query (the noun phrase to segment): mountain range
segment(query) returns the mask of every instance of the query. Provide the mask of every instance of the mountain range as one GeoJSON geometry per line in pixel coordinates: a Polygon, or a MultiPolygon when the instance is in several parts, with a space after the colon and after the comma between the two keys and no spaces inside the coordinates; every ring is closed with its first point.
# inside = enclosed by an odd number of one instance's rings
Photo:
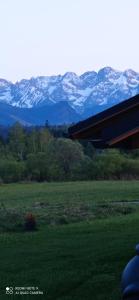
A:
{"type": "Polygon", "coordinates": [[[19,82],[13,83],[4,79],[0,79],[0,125],[10,125],[18,121],[27,126],[34,125],[42,125],[47,121],[51,124],[61,124],[66,123],[70,124],[86,118],[133,96],[139,93],[139,73],[129,69],[123,72],[115,70],[110,67],[105,67],[97,72],[91,71],[86,72],[80,76],[72,72],[68,72],[64,75],[50,76],[44,76],[28,79],[23,79],[19,82]]]}

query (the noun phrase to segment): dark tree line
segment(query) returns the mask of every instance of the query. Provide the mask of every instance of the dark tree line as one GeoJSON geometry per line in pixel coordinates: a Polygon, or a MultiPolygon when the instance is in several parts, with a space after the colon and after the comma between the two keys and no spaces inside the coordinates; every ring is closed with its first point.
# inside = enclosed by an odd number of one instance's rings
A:
{"type": "Polygon", "coordinates": [[[23,127],[18,123],[17,123],[9,129],[6,138],[0,137],[0,178],[1,182],[34,181],[56,181],[79,180],[119,179],[126,179],[139,178],[139,152],[138,150],[126,153],[115,149],[110,150],[96,151],[90,142],[83,142],[73,141],[68,138],[66,126],[62,127],[56,127],[49,128],[48,126],[41,128],[31,128],[30,130],[23,127]]]}

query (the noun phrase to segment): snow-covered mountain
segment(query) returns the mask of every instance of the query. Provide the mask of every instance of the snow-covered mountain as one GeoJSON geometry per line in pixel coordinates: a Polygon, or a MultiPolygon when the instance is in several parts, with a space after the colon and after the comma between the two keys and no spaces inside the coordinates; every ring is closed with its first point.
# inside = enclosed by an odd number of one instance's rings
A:
{"type": "MultiPolygon", "coordinates": [[[[68,72],[62,76],[63,75],[53,76],[43,76],[29,79],[29,80],[24,79],[14,84],[4,79],[0,79],[0,104],[7,104],[19,108],[30,108],[30,114],[33,108],[34,109],[45,107],[45,111],[50,110],[51,105],[51,111],[55,109],[55,105],[61,102],[61,109],[63,102],[65,112],[65,101],[67,104],[68,112],[71,106],[71,113],[75,112],[76,118],[82,119],[124,100],[129,98],[139,93],[139,73],[129,69],[123,72],[115,70],[110,67],[105,67],[98,72],[90,71],[79,76],[72,72],[68,72]]],[[[55,120],[56,124],[57,120],[55,120]]]]}

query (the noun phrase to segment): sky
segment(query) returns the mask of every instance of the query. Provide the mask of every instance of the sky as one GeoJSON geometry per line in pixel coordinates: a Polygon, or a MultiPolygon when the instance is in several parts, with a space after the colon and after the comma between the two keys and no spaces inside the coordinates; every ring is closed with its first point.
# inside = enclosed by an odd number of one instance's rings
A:
{"type": "Polygon", "coordinates": [[[93,70],[97,71],[106,66],[110,66],[118,70],[133,69],[139,73],[139,36],[138,32],[139,26],[139,0],[0,0],[0,77],[14,82],[23,78],[27,78],[46,75],[63,74],[70,71],[80,74],[93,70]]]}

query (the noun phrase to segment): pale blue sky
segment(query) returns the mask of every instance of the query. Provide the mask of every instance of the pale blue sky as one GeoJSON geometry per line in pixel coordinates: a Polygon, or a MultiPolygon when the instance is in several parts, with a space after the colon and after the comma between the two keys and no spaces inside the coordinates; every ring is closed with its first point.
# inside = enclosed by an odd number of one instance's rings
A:
{"type": "Polygon", "coordinates": [[[0,51],[0,77],[8,79],[13,81],[40,75],[62,74],[68,71],[72,71],[80,74],[88,70],[97,70],[105,66],[111,66],[117,69],[123,70],[129,68],[139,71],[139,0],[0,0],[0,38],[1,42],[0,51]]]}

